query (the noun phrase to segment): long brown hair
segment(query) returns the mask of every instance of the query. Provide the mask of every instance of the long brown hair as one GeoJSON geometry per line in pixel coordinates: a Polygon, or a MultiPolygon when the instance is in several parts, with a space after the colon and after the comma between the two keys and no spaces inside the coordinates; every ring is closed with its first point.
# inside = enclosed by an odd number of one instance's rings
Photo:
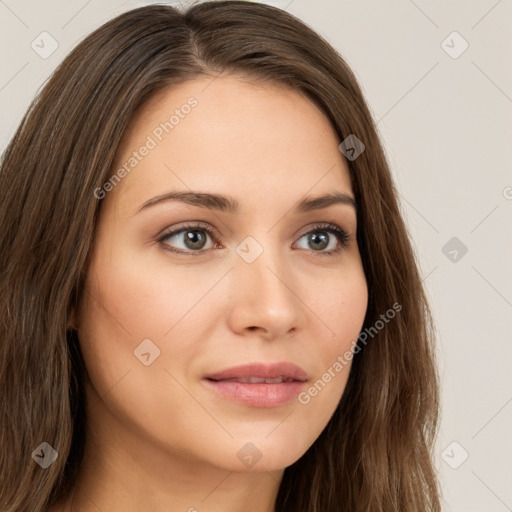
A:
{"type": "Polygon", "coordinates": [[[438,382],[434,347],[435,331],[409,235],[400,211],[396,192],[375,125],[356,80],[343,58],[320,36],[289,13],[266,5],[240,1],[216,1],[196,4],[182,12],[170,6],[153,5],[131,10],[109,21],[83,40],[65,59],[30,106],[3,155],[0,170],[0,422],[0,508],[5,512],[40,512],[72,491],[83,453],[85,426],[84,395],[81,383],[83,364],[76,333],[67,330],[69,314],[80,298],[101,203],[94,192],[110,178],[113,159],[122,136],[135,111],[160,90],[186,80],[223,73],[234,73],[291,87],[306,94],[323,110],[342,141],[353,133],[366,146],[359,158],[347,160],[357,205],[357,240],[369,289],[369,302],[363,328],[372,338],[358,344],[345,391],[335,413],[317,440],[299,460],[285,470],[276,503],[276,512],[440,511],[439,488],[431,454],[438,427],[438,382]],[[43,470],[30,455],[44,441],[59,453],[55,462],[43,470]],[[393,304],[402,306],[399,313],[381,329],[374,328],[393,304]]]}

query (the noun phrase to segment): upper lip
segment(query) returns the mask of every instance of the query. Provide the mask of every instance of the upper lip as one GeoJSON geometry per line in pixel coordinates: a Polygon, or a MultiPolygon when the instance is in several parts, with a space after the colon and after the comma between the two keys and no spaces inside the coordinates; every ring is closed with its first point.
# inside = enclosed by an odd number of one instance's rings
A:
{"type": "Polygon", "coordinates": [[[212,380],[223,380],[237,378],[243,378],[256,377],[269,379],[281,377],[305,382],[308,377],[306,372],[298,366],[289,362],[278,362],[276,363],[253,363],[235,366],[224,370],[207,375],[205,378],[212,380]]]}

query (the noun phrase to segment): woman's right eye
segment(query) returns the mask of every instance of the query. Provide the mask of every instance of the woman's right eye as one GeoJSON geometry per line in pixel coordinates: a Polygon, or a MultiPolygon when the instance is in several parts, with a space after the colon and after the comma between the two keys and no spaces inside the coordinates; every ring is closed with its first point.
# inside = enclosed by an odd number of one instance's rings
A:
{"type": "Polygon", "coordinates": [[[165,249],[173,252],[187,254],[192,254],[196,255],[214,248],[213,240],[214,234],[212,230],[205,225],[193,224],[168,231],[159,239],[159,243],[163,244],[165,249]],[[212,240],[209,247],[207,247],[208,239],[212,240]]]}
{"type": "Polygon", "coordinates": [[[192,224],[183,225],[177,228],[168,228],[158,240],[165,250],[174,252],[180,254],[184,254],[197,256],[219,246],[214,242],[218,236],[215,230],[211,228],[208,224],[202,223],[190,223],[192,224]]]}

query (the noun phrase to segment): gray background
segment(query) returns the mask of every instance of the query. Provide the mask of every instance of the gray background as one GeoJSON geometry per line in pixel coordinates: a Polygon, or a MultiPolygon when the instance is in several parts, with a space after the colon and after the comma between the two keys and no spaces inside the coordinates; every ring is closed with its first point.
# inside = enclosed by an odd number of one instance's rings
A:
{"type": "MultiPolygon", "coordinates": [[[[512,122],[512,71],[512,0],[449,1],[417,0],[378,1],[291,0],[266,2],[286,9],[313,27],[337,48],[356,72],[379,128],[399,190],[403,212],[412,235],[437,324],[442,385],[442,424],[435,455],[442,483],[445,511],[512,511],[512,381],[510,374],[512,347],[512,250],[512,122]]],[[[65,55],[85,36],[107,20],[128,9],[153,2],[80,0],[0,0],[0,45],[2,49],[0,73],[0,151],[4,149],[32,98],[65,55]],[[50,56],[40,54],[51,49],[51,40],[39,34],[47,31],[59,46],[50,56]]]]}

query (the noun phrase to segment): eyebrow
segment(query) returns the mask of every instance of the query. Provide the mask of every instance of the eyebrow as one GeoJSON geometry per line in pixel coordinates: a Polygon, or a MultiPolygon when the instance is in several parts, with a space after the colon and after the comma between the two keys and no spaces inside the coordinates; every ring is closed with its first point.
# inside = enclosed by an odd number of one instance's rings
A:
{"type": "MultiPolygon", "coordinates": [[[[173,201],[177,201],[203,208],[236,214],[240,209],[240,204],[236,199],[218,194],[197,192],[192,191],[184,192],[180,192],[174,191],[163,195],[157,196],[143,203],[136,213],[159,204],[173,201]]],[[[295,213],[306,213],[312,211],[329,207],[336,204],[342,204],[351,206],[357,212],[356,200],[351,196],[341,192],[334,192],[322,196],[305,198],[298,202],[294,207],[295,213]]]]}

